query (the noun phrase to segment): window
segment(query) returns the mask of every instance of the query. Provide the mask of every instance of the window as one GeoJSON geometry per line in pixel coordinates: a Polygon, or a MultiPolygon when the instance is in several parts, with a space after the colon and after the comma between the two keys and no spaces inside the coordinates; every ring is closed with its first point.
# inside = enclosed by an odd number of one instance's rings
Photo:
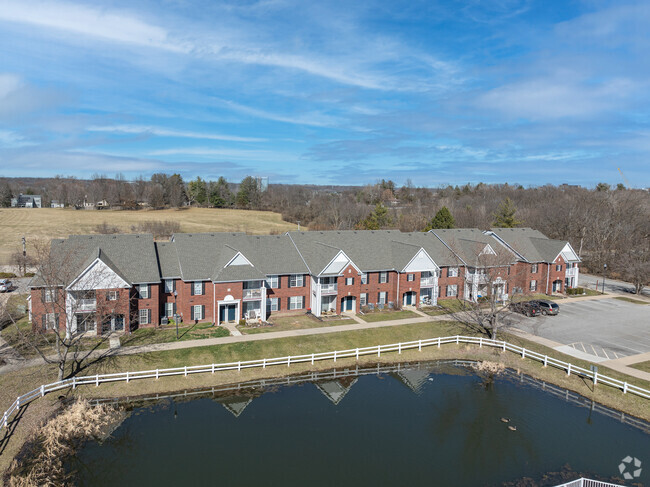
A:
{"type": "Polygon", "coordinates": [[[142,299],[148,299],[149,297],[149,285],[147,284],[140,284],[138,287],[139,298],[142,299]]]}
{"type": "Polygon", "coordinates": [[[304,306],[304,296],[293,296],[289,298],[289,309],[292,310],[302,309],[304,306]]]}
{"type": "Polygon", "coordinates": [[[562,269],[562,264],[557,264],[556,267],[556,271],[561,271],[562,269]]]}
{"type": "Polygon", "coordinates": [[[301,274],[295,274],[290,276],[290,282],[289,286],[292,287],[303,287],[303,275],[301,274]]]}
{"type": "Polygon", "coordinates": [[[58,322],[58,314],[56,313],[46,313],[43,317],[43,328],[47,330],[54,329],[56,329],[58,322]]]}
{"type": "Polygon", "coordinates": [[[277,298],[268,298],[267,301],[267,311],[270,312],[275,311],[279,311],[279,299],[277,298]]]}
{"type": "Polygon", "coordinates": [[[192,319],[195,320],[201,320],[204,318],[203,314],[203,310],[204,306],[202,305],[196,305],[192,307],[193,314],[192,319]]]}
{"type": "Polygon", "coordinates": [[[458,286],[456,285],[448,285],[446,291],[446,296],[449,297],[456,297],[458,294],[458,286]]]}
{"type": "Polygon", "coordinates": [[[169,318],[173,317],[175,313],[175,307],[176,307],[175,303],[165,303],[165,316],[169,318]]]}
{"type": "Polygon", "coordinates": [[[363,284],[367,284],[368,280],[368,274],[366,273],[362,273],[361,276],[361,283],[363,284]]]}
{"type": "Polygon", "coordinates": [[[54,289],[45,289],[43,293],[43,302],[47,303],[51,303],[56,301],[56,290],[54,289]]]}
{"type": "Polygon", "coordinates": [[[164,292],[168,294],[172,294],[174,292],[175,288],[175,283],[173,279],[165,279],[164,282],[164,292]]]}
{"type": "Polygon", "coordinates": [[[200,281],[196,281],[192,283],[192,290],[191,295],[203,295],[204,293],[204,283],[200,281]]]}
{"type": "Polygon", "coordinates": [[[379,275],[379,283],[387,283],[388,281],[388,273],[386,272],[380,272],[379,275]]]}
{"type": "Polygon", "coordinates": [[[346,286],[350,286],[354,284],[354,278],[346,278],[345,281],[346,286]]]}
{"type": "Polygon", "coordinates": [[[447,270],[447,276],[450,277],[458,277],[458,267],[449,267],[447,270]]]}
{"type": "Polygon", "coordinates": [[[537,289],[537,281],[535,280],[531,280],[530,283],[530,290],[532,291],[536,291],[537,289]]]}
{"type": "Polygon", "coordinates": [[[538,271],[538,264],[532,264],[531,267],[531,273],[537,273],[538,271]]]}
{"type": "Polygon", "coordinates": [[[279,276],[275,275],[271,276],[267,276],[267,280],[266,280],[268,287],[272,289],[276,289],[280,287],[280,285],[279,276]]]}
{"type": "Polygon", "coordinates": [[[114,301],[118,300],[119,296],[119,291],[108,291],[108,293],[107,297],[108,301],[114,301]]]}
{"type": "Polygon", "coordinates": [[[415,274],[407,274],[407,281],[410,282],[415,280],[415,274]]]}
{"type": "Polygon", "coordinates": [[[142,324],[149,324],[150,322],[150,310],[148,309],[140,309],[139,312],[139,323],[142,324]]]}
{"type": "Polygon", "coordinates": [[[387,294],[387,292],[379,292],[378,295],[378,304],[386,304],[387,294]]]}
{"type": "Polygon", "coordinates": [[[367,304],[367,293],[361,293],[360,296],[360,305],[362,306],[366,306],[367,304]]]}

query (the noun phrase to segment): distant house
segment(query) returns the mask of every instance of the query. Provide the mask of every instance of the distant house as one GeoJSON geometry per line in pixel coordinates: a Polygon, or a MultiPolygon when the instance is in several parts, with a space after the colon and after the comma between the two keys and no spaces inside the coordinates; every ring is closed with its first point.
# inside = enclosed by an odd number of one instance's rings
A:
{"type": "Polygon", "coordinates": [[[11,207],[34,208],[42,208],[42,199],[41,195],[25,195],[21,194],[16,198],[11,198],[11,207]]]}
{"type": "Polygon", "coordinates": [[[50,207],[53,208],[62,208],[65,206],[63,202],[60,202],[56,200],[52,200],[51,203],[50,207]]]}

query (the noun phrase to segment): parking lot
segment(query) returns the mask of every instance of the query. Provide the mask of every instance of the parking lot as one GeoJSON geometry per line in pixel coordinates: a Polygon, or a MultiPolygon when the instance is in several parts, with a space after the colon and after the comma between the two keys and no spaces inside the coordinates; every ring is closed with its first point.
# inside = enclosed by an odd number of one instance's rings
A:
{"type": "Polygon", "coordinates": [[[650,352],[650,305],[640,305],[611,298],[576,302],[559,301],[560,311],[559,316],[543,316],[532,318],[522,317],[521,323],[516,326],[517,329],[563,344],[558,350],[596,362],[611,360],[642,353],[650,352]]]}

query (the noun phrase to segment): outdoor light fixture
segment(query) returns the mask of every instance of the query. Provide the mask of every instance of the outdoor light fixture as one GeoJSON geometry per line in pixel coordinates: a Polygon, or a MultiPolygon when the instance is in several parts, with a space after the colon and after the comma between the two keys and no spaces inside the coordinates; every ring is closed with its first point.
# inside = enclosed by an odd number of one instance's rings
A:
{"type": "Polygon", "coordinates": [[[605,283],[607,268],[607,264],[605,263],[603,267],[604,267],[604,271],[603,284],[602,289],[603,295],[605,292],[605,283]]]}
{"type": "MultiPolygon", "coordinates": [[[[176,335],[177,341],[179,337],[178,324],[178,315],[175,311],[174,315],[174,319],[176,327],[176,335]]],[[[175,289],[173,293],[174,297],[174,308],[176,308],[176,302],[177,294],[178,294],[176,290],[175,289]]]]}

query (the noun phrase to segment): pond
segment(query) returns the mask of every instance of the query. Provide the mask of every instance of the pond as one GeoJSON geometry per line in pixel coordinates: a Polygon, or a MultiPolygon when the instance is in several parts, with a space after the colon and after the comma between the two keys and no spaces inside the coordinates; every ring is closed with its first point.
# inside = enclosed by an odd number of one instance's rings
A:
{"type": "MultiPolygon", "coordinates": [[[[628,455],[644,463],[635,485],[650,485],[650,425],[607,409],[570,392],[509,371],[492,378],[459,361],[429,363],[385,365],[363,369],[346,369],[289,378],[181,393],[174,398],[151,400],[141,398],[127,406],[133,411],[104,443],[88,442],[68,464],[79,485],[200,485],[367,486],[388,485],[433,486],[555,485],[582,475],[620,481],[619,465],[628,455]],[[522,478],[533,478],[537,483],[523,483],[522,478]]],[[[625,472],[634,473],[635,467],[625,464],[625,472]]]]}

